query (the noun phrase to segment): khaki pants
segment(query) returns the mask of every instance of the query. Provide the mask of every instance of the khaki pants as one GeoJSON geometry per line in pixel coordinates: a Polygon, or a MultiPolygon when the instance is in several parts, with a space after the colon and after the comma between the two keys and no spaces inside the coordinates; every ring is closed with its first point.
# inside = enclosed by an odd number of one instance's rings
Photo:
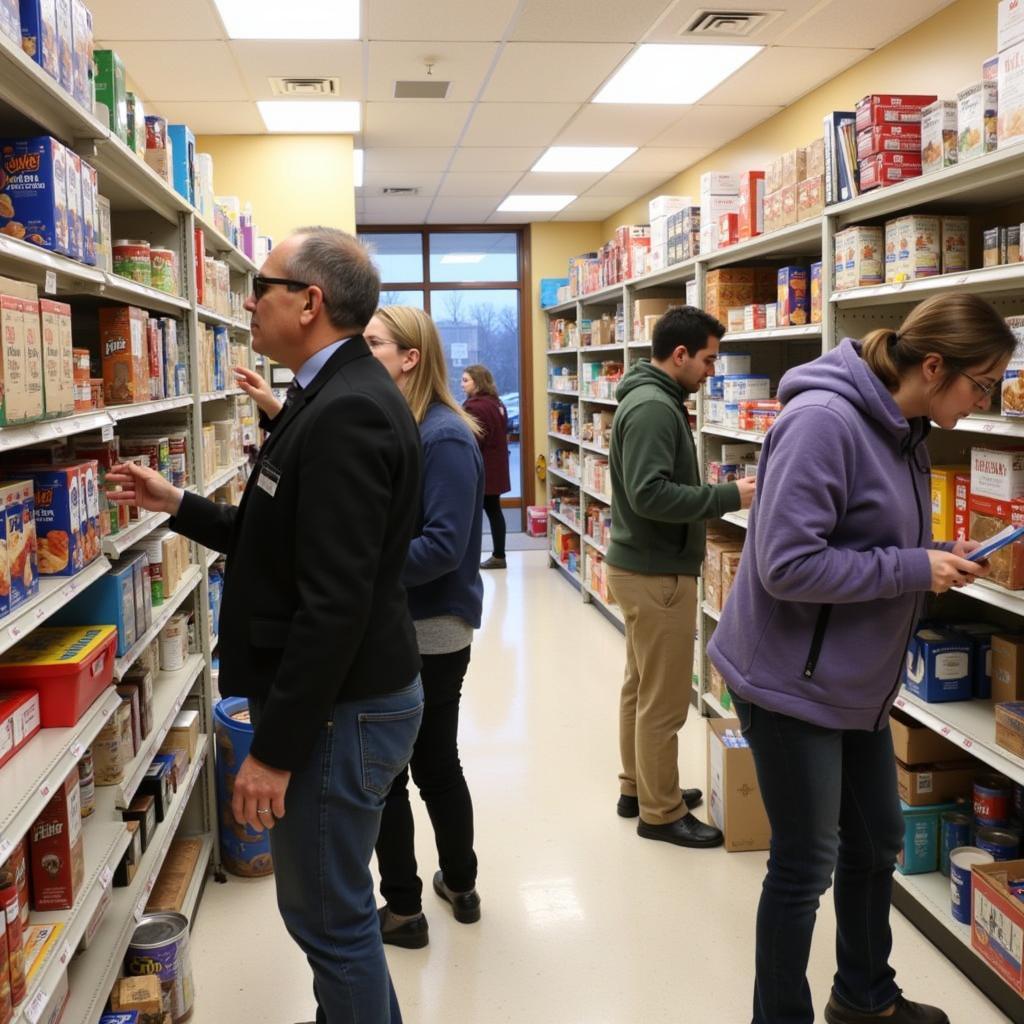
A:
{"type": "Polygon", "coordinates": [[[608,565],[609,587],[625,618],[627,655],[620,707],[621,794],[638,797],[642,822],[655,825],[672,823],[689,813],[680,796],[677,734],[685,723],[690,703],[696,621],[697,579],[690,576],[639,574],[608,565]]]}

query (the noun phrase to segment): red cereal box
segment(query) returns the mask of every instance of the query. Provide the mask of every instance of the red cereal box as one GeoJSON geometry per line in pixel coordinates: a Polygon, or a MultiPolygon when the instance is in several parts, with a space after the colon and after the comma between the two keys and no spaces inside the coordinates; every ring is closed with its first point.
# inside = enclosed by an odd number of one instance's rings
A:
{"type": "Polygon", "coordinates": [[[81,811],[78,769],[76,764],[34,823],[30,831],[30,847],[32,906],[35,911],[60,910],[71,909],[84,881],[84,866],[81,811]]]}

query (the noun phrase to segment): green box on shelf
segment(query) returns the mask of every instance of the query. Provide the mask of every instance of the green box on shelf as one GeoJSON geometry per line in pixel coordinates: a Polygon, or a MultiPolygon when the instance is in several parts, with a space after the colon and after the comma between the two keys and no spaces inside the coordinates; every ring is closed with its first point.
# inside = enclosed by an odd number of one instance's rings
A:
{"type": "Polygon", "coordinates": [[[897,860],[897,870],[904,875],[927,873],[938,870],[939,866],[941,816],[945,811],[956,810],[958,805],[954,803],[912,806],[901,800],[901,806],[905,827],[903,848],[897,860]]]}
{"type": "Polygon", "coordinates": [[[95,50],[94,55],[96,70],[95,86],[97,102],[104,104],[109,109],[109,129],[127,145],[129,140],[128,127],[127,90],[125,66],[114,50],[95,50]]]}

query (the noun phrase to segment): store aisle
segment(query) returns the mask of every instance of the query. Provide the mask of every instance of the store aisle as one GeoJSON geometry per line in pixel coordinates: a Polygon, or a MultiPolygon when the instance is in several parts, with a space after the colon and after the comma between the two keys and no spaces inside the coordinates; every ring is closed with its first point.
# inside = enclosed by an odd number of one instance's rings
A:
{"type": "MultiPolygon", "coordinates": [[[[498,1024],[540,1021],[559,1024],[658,1024],[686,1020],[728,1022],[749,1021],[754,914],[766,855],[685,850],[638,839],[634,824],[615,817],[617,759],[616,708],[623,653],[622,636],[579,600],[546,564],[544,552],[510,553],[508,573],[486,574],[485,626],[477,638],[463,706],[463,758],[476,804],[484,920],[476,926],[459,926],[428,888],[437,861],[425,815],[418,804],[418,851],[432,941],[425,951],[388,950],[406,1024],[498,1024]]],[[[296,1024],[314,1017],[308,968],[285,932],[275,909],[273,880],[245,881],[231,878],[227,885],[208,885],[192,940],[197,994],[196,1024],[296,1024]]],[[[908,996],[941,1004],[955,1023],[988,1024],[1006,1019],[911,926],[894,911],[895,964],[908,996]]],[[[832,975],[834,928],[829,901],[821,912],[812,965],[812,985],[819,1008],[826,1002],[832,975]]],[[[705,786],[704,727],[694,713],[683,734],[684,784],[705,786]]]]}

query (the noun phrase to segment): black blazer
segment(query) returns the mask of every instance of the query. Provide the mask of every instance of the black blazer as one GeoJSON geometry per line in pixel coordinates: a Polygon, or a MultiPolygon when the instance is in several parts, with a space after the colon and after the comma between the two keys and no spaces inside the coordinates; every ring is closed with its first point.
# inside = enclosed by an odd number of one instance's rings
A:
{"type": "Polygon", "coordinates": [[[265,703],[251,753],[274,768],[293,770],[303,765],[335,703],[398,691],[412,684],[420,668],[417,642],[400,578],[417,520],[420,486],[420,435],[406,401],[360,336],[349,338],[277,421],[259,456],[237,509],[187,493],[171,527],[195,541],[227,555],[220,629],[220,691],[226,695],[262,698],[265,703]]]}

